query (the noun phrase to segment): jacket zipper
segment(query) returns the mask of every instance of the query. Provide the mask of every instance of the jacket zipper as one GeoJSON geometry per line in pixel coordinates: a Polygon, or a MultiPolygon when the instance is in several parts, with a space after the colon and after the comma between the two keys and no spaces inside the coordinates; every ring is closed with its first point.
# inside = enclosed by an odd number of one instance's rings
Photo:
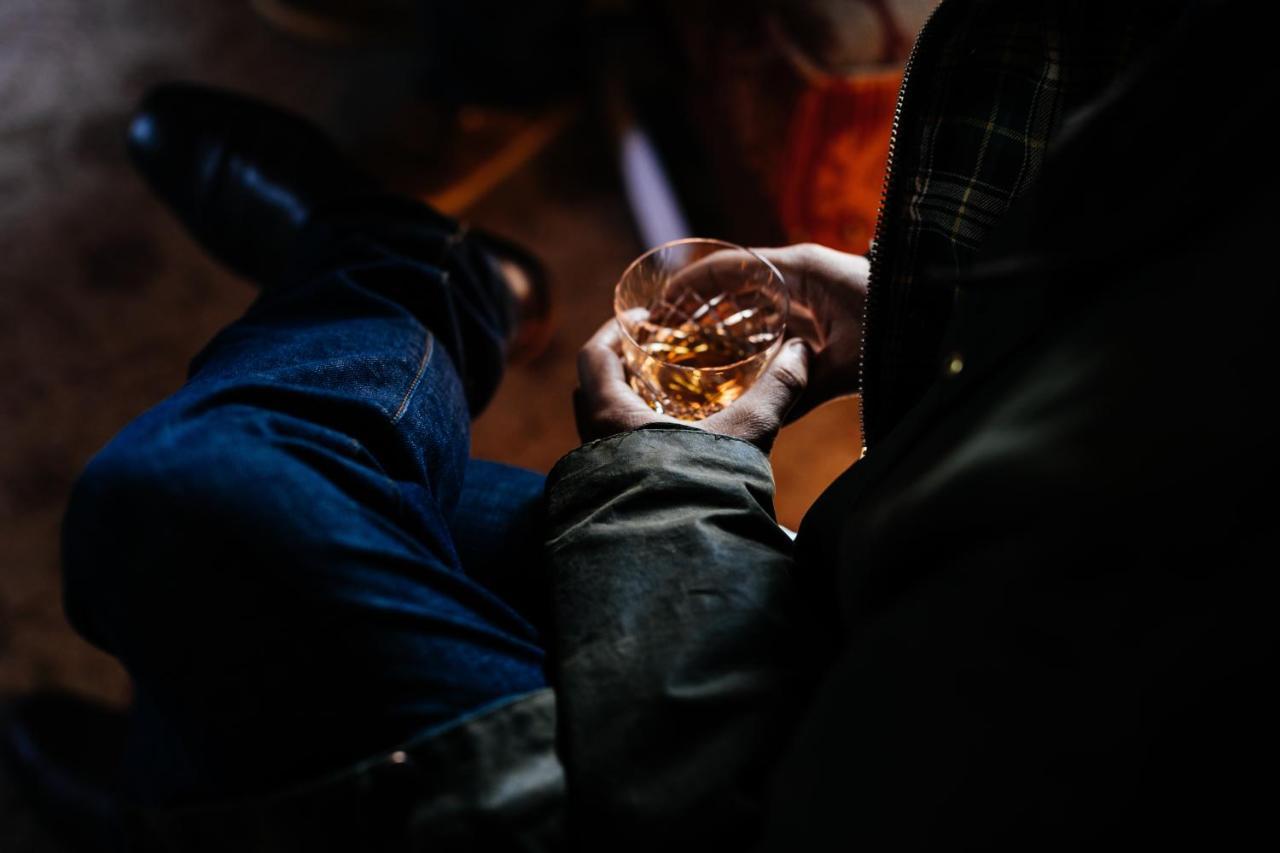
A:
{"type": "Polygon", "coordinates": [[[874,285],[882,273],[883,264],[881,248],[883,244],[886,202],[896,188],[895,164],[898,135],[910,76],[914,63],[931,24],[947,0],[941,0],[928,15],[913,44],[904,66],[902,83],[899,89],[891,130],[885,173],[870,253],[867,292],[862,321],[859,360],[859,386],[860,392],[859,423],[862,446],[861,456],[865,456],[868,450],[866,434],[866,349],[867,331],[872,321],[876,290],[874,285]]]}

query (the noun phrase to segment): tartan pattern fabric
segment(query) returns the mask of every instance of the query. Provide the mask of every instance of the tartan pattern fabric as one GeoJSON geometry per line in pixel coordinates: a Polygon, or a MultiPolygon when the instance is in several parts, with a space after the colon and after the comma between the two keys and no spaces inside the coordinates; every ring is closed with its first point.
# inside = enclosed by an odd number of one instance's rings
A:
{"type": "Polygon", "coordinates": [[[875,251],[884,260],[873,283],[876,316],[868,318],[864,381],[864,426],[868,445],[889,430],[936,378],[945,355],[940,351],[953,300],[950,289],[929,279],[968,268],[1010,205],[1038,181],[1055,134],[1068,114],[1097,96],[1183,8],[1178,2],[1081,3],[1070,0],[968,2],[948,0],[924,34],[905,90],[890,187],[875,251]]]}

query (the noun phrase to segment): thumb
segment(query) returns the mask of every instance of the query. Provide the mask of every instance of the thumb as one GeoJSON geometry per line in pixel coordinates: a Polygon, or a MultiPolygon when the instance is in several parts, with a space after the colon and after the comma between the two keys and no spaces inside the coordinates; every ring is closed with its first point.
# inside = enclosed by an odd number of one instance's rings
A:
{"type": "Polygon", "coordinates": [[[748,404],[776,414],[780,422],[804,393],[808,380],[809,347],[801,338],[794,338],[785,342],[781,349],[764,372],[738,402],[752,398],[748,404]]]}
{"type": "Polygon", "coordinates": [[[808,346],[800,339],[792,339],[785,343],[764,372],[746,392],[729,406],[702,422],[703,428],[751,441],[767,451],[771,446],[789,411],[801,396],[806,386],[808,373],[808,346]]]}

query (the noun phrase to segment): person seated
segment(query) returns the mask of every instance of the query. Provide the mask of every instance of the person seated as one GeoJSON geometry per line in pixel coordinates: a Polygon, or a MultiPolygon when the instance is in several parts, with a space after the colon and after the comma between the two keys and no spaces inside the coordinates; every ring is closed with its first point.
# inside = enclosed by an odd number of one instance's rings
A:
{"type": "Polygon", "coordinates": [[[468,421],[491,399],[537,272],[518,250],[362,179],[313,128],[255,102],[203,88],[167,87],[151,95],[132,127],[132,148],[143,174],[206,248],[263,287],[257,301],[195,357],[186,385],[125,428],[86,468],[65,521],[66,607],[74,626],[125,664],[137,688],[128,763],[135,832],[159,849],[768,849],[1011,849],[1238,841],[1270,831],[1264,790],[1252,781],[1276,756],[1266,666],[1272,657],[1274,420],[1265,394],[1277,288],[1269,285],[1269,116],[1275,71],[1241,3],[945,3],[920,34],[903,91],[883,209],[870,261],[808,245],[769,250],[816,326],[721,416],[688,426],[654,414],[626,387],[610,320],[580,351],[579,421],[585,444],[542,475],[468,458],[468,421]],[[811,508],[793,544],[774,519],[768,447],[787,416],[857,389],[862,395],[866,452],[811,508]]]}

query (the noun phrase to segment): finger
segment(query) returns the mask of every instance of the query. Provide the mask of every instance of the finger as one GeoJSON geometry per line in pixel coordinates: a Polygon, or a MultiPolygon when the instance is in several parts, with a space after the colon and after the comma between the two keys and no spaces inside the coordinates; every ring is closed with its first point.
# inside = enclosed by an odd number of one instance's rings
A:
{"type": "Polygon", "coordinates": [[[610,320],[601,326],[580,351],[577,363],[581,398],[580,406],[584,410],[597,413],[609,412],[613,416],[653,418],[656,414],[631,387],[628,382],[620,353],[623,345],[622,332],[616,320],[610,320]]]}
{"type": "Polygon", "coordinates": [[[786,342],[762,374],[740,400],[746,400],[753,406],[766,408],[770,411],[777,412],[780,421],[804,392],[807,385],[809,353],[807,345],[802,340],[794,339],[786,342]]]}
{"type": "Polygon", "coordinates": [[[826,347],[829,335],[824,319],[819,317],[811,306],[801,301],[793,301],[790,305],[787,319],[786,338],[799,338],[808,343],[813,353],[819,353],[826,347]]]}
{"type": "Polygon", "coordinates": [[[869,260],[865,256],[844,252],[814,243],[803,243],[780,247],[753,249],[757,254],[769,261],[798,289],[812,283],[809,278],[828,279],[843,279],[853,277],[864,277],[869,271],[869,260]]]}
{"type": "Polygon", "coordinates": [[[707,428],[744,437],[768,447],[787,414],[804,393],[808,378],[808,347],[802,340],[793,339],[785,343],[766,369],[747,392],[725,409],[707,419],[707,428]]]}
{"type": "Polygon", "coordinates": [[[622,334],[616,319],[611,319],[600,327],[583,346],[579,353],[577,365],[580,385],[585,388],[589,387],[594,388],[602,383],[625,382],[625,374],[621,360],[622,334]]]}
{"type": "Polygon", "coordinates": [[[813,243],[806,243],[777,248],[759,249],[755,251],[778,268],[789,284],[792,302],[818,307],[835,303],[856,311],[865,295],[867,279],[869,275],[869,260],[864,256],[843,252],[813,243]]]}

